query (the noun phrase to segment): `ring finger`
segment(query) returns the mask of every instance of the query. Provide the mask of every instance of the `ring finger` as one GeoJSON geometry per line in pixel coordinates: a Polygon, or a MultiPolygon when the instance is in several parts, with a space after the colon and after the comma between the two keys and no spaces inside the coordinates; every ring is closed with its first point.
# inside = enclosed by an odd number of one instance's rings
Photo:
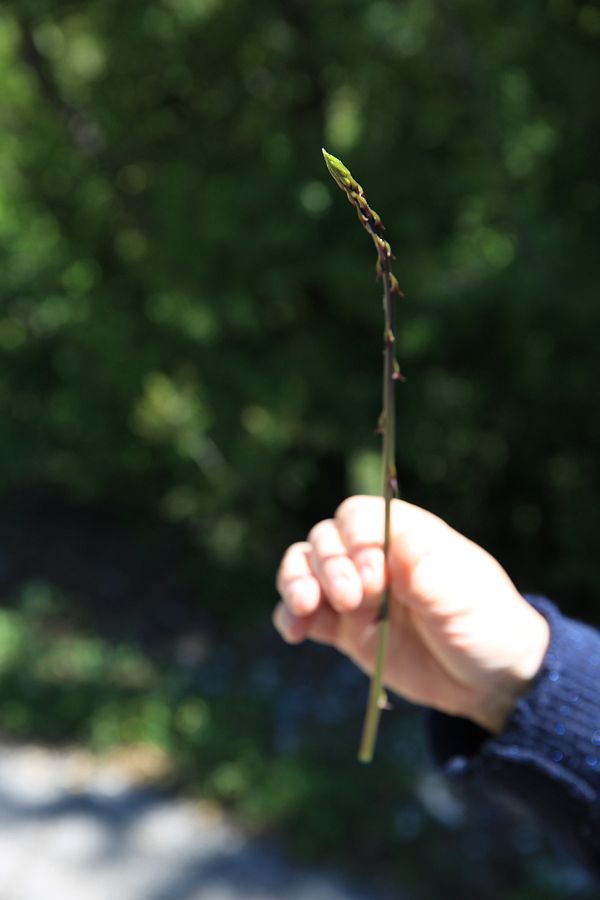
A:
{"type": "Polygon", "coordinates": [[[358,608],[363,598],[363,586],[355,566],[348,555],[348,551],[334,521],[330,519],[322,521],[313,528],[308,537],[308,542],[311,548],[310,557],[312,568],[322,588],[324,594],[331,605],[337,612],[345,612],[358,608]]]}

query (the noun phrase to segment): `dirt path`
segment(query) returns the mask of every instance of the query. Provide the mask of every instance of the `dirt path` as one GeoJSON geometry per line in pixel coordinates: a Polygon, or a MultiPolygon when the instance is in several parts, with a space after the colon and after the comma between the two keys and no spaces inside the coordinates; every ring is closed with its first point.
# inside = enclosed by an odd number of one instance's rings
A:
{"type": "Polygon", "coordinates": [[[216,811],[135,784],[119,767],[106,763],[98,765],[78,751],[49,750],[40,746],[0,746],[0,896],[5,900],[243,900],[393,900],[367,888],[352,885],[335,874],[300,868],[287,862],[273,845],[249,840],[216,811]]]}

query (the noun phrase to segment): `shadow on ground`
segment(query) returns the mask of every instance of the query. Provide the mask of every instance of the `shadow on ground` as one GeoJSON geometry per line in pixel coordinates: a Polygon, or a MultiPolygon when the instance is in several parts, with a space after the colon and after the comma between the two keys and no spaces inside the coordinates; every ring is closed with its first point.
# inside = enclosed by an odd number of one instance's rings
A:
{"type": "Polygon", "coordinates": [[[0,749],[0,895],[5,900],[154,900],[265,900],[285,897],[291,900],[391,900],[390,895],[352,884],[332,873],[298,867],[289,863],[275,845],[248,839],[217,812],[130,782],[111,765],[93,765],[81,753],[28,746],[7,746],[0,749]]]}

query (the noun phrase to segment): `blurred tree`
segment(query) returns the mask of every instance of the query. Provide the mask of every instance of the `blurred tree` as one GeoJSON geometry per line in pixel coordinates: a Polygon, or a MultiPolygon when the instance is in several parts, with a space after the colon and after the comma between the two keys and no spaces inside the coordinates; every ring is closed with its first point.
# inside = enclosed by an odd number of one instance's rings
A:
{"type": "MultiPolygon", "coordinates": [[[[321,145],[345,159],[388,226],[406,299],[399,311],[399,357],[409,382],[398,390],[399,465],[403,496],[433,509],[498,555],[522,588],[541,590],[599,621],[600,569],[599,385],[600,267],[596,245],[600,215],[600,9],[582,0],[480,3],[475,0],[135,0],[5,0],[0,9],[0,478],[4,554],[9,557],[32,523],[48,531],[53,518],[36,519],[36,497],[48,486],[92,510],[108,509],[121,523],[102,527],[119,545],[130,532],[151,552],[159,545],[150,523],[177,523],[177,566],[193,571],[200,599],[231,632],[264,615],[273,602],[273,573],[280,551],[352,490],[379,491],[380,305],[369,244],[325,173],[321,145]],[[27,496],[8,541],[9,499],[27,496]]],[[[415,896],[564,897],[572,888],[551,890],[543,870],[521,890],[516,886],[533,844],[520,829],[473,824],[465,841],[455,822],[437,840],[421,801],[415,765],[423,756],[414,722],[401,715],[387,718],[387,756],[359,782],[346,757],[358,683],[314,647],[284,659],[299,670],[278,682],[273,658],[256,659],[256,644],[228,656],[219,644],[204,669],[184,661],[173,668],[68,624],[86,591],[80,576],[50,617],[54,587],[24,585],[22,604],[0,616],[0,719],[12,733],[81,737],[100,747],[117,739],[165,744],[197,783],[258,825],[291,827],[302,849],[380,868],[392,861],[415,896]],[[330,666],[307,692],[305,671],[330,666]]],[[[159,552],[116,589],[127,547],[111,570],[92,540],[76,541],[73,524],[54,533],[47,555],[101,583],[94,595],[112,624],[138,618],[166,646],[186,618],[175,595],[166,615],[149,615],[148,608],[177,593],[177,579],[159,552]]]]}
{"type": "Polygon", "coordinates": [[[388,223],[407,300],[400,312],[400,359],[409,379],[399,396],[400,470],[404,496],[434,509],[499,554],[521,583],[573,601],[590,616],[600,585],[600,492],[598,454],[600,271],[596,248],[600,209],[600,121],[595,89],[600,71],[600,12],[596,5],[564,0],[495,4],[433,0],[324,0],[316,5],[297,0],[148,0],[125,4],[111,0],[6,0],[0,12],[0,120],[1,394],[3,406],[0,477],[3,488],[52,483],[79,498],[184,522],[211,579],[211,598],[232,619],[231,588],[242,573],[247,586],[243,614],[270,606],[272,570],[280,549],[319,516],[329,515],[346,492],[373,484],[380,369],[372,361],[380,340],[380,313],[367,242],[333,198],[320,155],[321,144],[343,155],[388,223]]]}

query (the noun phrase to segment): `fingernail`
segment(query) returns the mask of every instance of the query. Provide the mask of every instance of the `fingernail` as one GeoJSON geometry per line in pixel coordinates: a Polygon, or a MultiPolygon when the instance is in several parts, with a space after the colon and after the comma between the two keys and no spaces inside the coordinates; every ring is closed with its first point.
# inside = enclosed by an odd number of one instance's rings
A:
{"type": "Polygon", "coordinates": [[[334,578],[331,584],[332,590],[336,595],[343,594],[348,591],[348,580],[346,576],[341,575],[334,578]]]}
{"type": "Polygon", "coordinates": [[[296,643],[298,639],[297,631],[298,627],[298,622],[285,606],[281,605],[275,610],[274,621],[275,625],[281,636],[287,643],[296,643]]]}
{"type": "Polygon", "coordinates": [[[369,565],[365,565],[359,568],[359,574],[364,584],[370,585],[374,579],[374,572],[373,568],[369,565]]]}
{"type": "Polygon", "coordinates": [[[288,588],[286,592],[286,600],[290,607],[295,610],[303,605],[304,593],[296,584],[288,588]]]}
{"type": "Polygon", "coordinates": [[[331,602],[334,608],[340,612],[345,612],[355,608],[359,603],[361,598],[362,592],[361,586],[346,576],[336,576],[331,585],[331,602]]]}
{"type": "Polygon", "coordinates": [[[272,619],[274,626],[281,635],[284,629],[284,613],[282,605],[278,605],[275,609],[272,619]]]}

